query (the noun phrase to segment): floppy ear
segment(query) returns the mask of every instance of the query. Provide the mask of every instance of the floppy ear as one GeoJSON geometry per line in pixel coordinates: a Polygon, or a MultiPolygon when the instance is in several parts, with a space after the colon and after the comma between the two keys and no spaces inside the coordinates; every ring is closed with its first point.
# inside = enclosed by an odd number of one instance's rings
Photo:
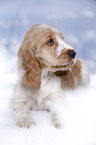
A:
{"type": "Polygon", "coordinates": [[[36,48],[35,48],[32,46],[31,45],[30,41],[26,40],[22,43],[22,44],[20,48],[19,47],[18,55],[22,60],[22,62],[23,68],[25,72],[23,78],[23,83],[27,85],[36,87],[38,90],[40,89],[41,81],[42,65],[41,61],[37,55],[36,57],[36,48]]]}
{"type": "Polygon", "coordinates": [[[71,67],[71,70],[59,71],[55,72],[54,74],[59,77],[61,78],[62,88],[64,89],[65,88],[69,89],[73,89],[81,85],[82,83],[81,68],[82,70],[81,61],[78,59],[76,59],[76,63],[71,67]]]}

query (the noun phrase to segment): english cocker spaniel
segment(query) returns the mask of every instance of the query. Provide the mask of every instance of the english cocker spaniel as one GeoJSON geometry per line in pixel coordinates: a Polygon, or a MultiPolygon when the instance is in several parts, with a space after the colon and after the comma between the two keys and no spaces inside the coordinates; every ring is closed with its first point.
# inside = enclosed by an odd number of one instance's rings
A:
{"type": "Polygon", "coordinates": [[[61,99],[64,94],[64,90],[73,89],[79,86],[87,86],[89,81],[89,74],[88,69],[85,63],[80,59],[76,59],[76,53],[74,49],[64,42],[64,38],[60,32],[54,27],[50,25],[40,24],[38,25],[32,26],[28,32],[26,34],[23,42],[19,49],[18,54],[17,66],[18,70],[18,77],[17,86],[16,90],[15,97],[12,103],[12,111],[14,116],[15,122],[16,125],[20,127],[28,128],[34,125],[35,125],[35,123],[32,118],[30,109],[34,110],[45,109],[50,111],[51,116],[53,124],[56,128],[61,126],[61,122],[59,117],[59,113],[60,113],[59,107],[55,107],[61,99]]]}

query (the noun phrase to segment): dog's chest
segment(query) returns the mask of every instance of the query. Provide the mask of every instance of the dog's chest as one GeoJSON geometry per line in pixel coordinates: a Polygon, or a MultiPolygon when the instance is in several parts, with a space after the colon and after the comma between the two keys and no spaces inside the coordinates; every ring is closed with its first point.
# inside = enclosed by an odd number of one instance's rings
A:
{"type": "Polygon", "coordinates": [[[53,74],[49,74],[51,75],[43,76],[42,75],[41,82],[41,87],[39,91],[39,98],[44,99],[52,97],[52,95],[56,94],[56,93],[61,91],[61,79],[53,74]]]}

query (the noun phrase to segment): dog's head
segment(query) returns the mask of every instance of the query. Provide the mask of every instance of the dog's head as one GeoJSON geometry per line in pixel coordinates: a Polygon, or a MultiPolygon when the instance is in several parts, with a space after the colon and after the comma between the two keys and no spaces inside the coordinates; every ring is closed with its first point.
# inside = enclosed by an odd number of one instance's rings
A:
{"type": "Polygon", "coordinates": [[[66,44],[62,35],[56,28],[50,25],[41,24],[43,25],[38,25],[32,26],[28,32],[26,34],[24,38],[24,40],[20,48],[19,47],[18,56],[21,58],[22,62],[22,67],[25,71],[23,78],[23,82],[26,84],[35,86],[38,90],[40,87],[40,86],[42,70],[43,69],[46,71],[56,72],[57,71],[63,71],[68,69],[74,65],[76,60],[76,53],[73,48],[66,44]]]}

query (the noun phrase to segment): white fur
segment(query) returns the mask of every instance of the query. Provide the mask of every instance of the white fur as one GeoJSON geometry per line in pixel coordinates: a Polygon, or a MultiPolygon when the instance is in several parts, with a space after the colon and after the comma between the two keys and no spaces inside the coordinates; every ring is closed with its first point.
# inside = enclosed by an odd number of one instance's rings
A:
{"type": "Polygon", "coordinates": [[[61,53],[63,49],[64,50],[65,48],[65,50],[72,49],[73,49],[73,48],[69,46],[69,45],[65,43],[63,39],[61,39],[61,36],[60,38],[57,34],[56,36],[58,43],[57,51],[57,55],[58,57],[61,53]]]}
{"type": "Polygon", "coordinates": [[[61,86],[61,80],[53,74],[51,73],[46,75],[46,73],[42,73],[41,83],[41,87],[39,91],[39,92],[34,89],[36,88],[31,87],[27,87],[23,85],[19,80],[17,84],[16,95],[12,105],[12,108],[15,120],[16,125],[22,127],[29,127],[35,124],[31,117],[30,108],[32,108],[34,110],[43,109],[50,110],[51,114],[51,117],[53,121],[55,127],[59,127],[61,125],[58,117],[59,115],[58,113],[60,109],[60,108],[55,107],[57,106],[57,102],[63,102],[59,100],[61,100],[63,96],[63,92],[61,86]]]}

